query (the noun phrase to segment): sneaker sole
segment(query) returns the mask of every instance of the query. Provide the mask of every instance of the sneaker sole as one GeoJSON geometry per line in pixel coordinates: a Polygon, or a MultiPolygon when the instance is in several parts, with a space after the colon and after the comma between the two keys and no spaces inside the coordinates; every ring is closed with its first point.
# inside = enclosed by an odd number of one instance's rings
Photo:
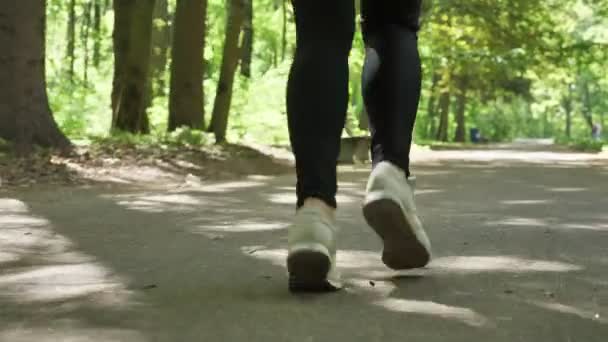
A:
{"type": "Polygon", "coordinates": [[[384,243],[384,248],[382,259],[385,265],[392,269],[397,270],[420,268],[426,266],[430,261],[431,256],[429,251],[425,247],[418,239],[415,233],[412,225],[408,220],[399,204],[392,200],[388,199],[378,199],[366,203],[363,208],[363,213],[367,222],[376,232],[382,239],[384,243]]]}
{"type": "Polygon", "coordinates": [[[288,257],[287,262],[287,266],[289,274],[289,289],[293,292],[324,292],[335,291],[335,287],[328,282],[327,277],[331,267],[331,261],[327,254],[317,249],[323,246],[309,246],[309,248],[303,247],[292,251],[288,257]]]}

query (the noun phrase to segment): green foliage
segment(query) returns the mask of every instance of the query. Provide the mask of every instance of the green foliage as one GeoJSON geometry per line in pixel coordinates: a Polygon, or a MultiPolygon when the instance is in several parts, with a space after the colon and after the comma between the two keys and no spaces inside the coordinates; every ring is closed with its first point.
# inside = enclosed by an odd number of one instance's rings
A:
{"type": "Polygon", "coordinates": [[[605,144],[603,140],[597,140],[590,138],[586,138],[570,139],[563,137],[560,138],[555,142],[560,145],[566,146],[576,151],[584,152],[597,153],[602,152],[605,144]]]}
{"type": "Polygon", "coordinates": [[[162,142],[167,143],[172,145],[185,146],[202,146],[209,145],[215,140],[211,134],[198,130],[194,130],[184,127],[182,127],[168,134],[163,137],[162,142]]]}
{"type": "Polygon", "coordinates": [[[92,143],[93,145],[112,146],[130,148],[153,146],[199,147],[215,144],[214,136],[209,133],[184,127],[182,127],[170,133],[159,133],[147,135],[135,134],[124,132],[115,132],[111,135],[105,136],[93,136],[84,144],[92,143]]]}
{"type": "Polygon", "coordinates": [[[127,147],[132,148],[138,146],[146,146],[158,144],[159,140],[157,136],[149,135],[145,135],[133,134],[125,132],[115,132],[111,135],[107,136],[92,136],[89,141],[95,145],[127,147]]]}
{"type": "MultiPolygon", "coordinates": [[[[425,0],[425,17],[419,40],[425,76],[416,129],[416,141],[432,141],[438,124],[437,99],[440,92],[449,90],[452,95],[449,132],[450,140],[455,132],[454,113],[456,94],[467,91],[466,128],[477,127],[490,141],[506,141],[519,137],[563,137],[566,133],[566,103],[570,103],[571,135],[573,141],[589,135],[589,121],[601,123],[607,131],[608,99],[608,33],[607,4],[598,1],[532,0],[528,1],[434,0],[431,8],[425,0]],[[467,89],[460,89],[456,81],[463,76],[469,80],[467,89]],[[439,76],[439,81],[433,88],[433,76],[439,76]]],[[[76,74],[72,82],[68,81],[66,66],[68,1],[49,0],[47,9],[47,79],[50,102],[59,125],[71,138],[108,137],[112,115],[110,100],[113,64],[112,48],[113,12],[103,5],[99,32],[94,31],[88,18],[91,0],[76,0],[76,74]],[[99,65],[93,64],[93,55],[99,46],[99,65]]],[[[283,145],[289,143],[285,109],[285,85],[295,45],[295,36],[293,12],[288,1],[254,0],[254,48],[251,79],[237,75],[228,134],[228,140],[283,145]],[[286,8],[287,31],[283,41],[283,4],[286,8]]],[[[224,0],[209,0],[207,41],[205,55],[205,114],[209,123],[219,72],[226,20],[226,5],[224,0]]],[[[212,143],[206,133],[181,129],[169,135],[165,135],[168,113],[168,89],[161,89],[151,101],[148,111],[152,131],[151,142],[196,145],[212,143]]],[[[359,128],[359,118],[364,108],[360,90],[364,50],[363,42],[358,31],[350,58],[350,96],[345,135],[362,135],[367,133],[359,128]]],[[[144,143],[148,137],[117,135],[108,138],[123,143],[144,143]]],[[[169,0],[169,11],[173,13],[176,1],[169,0]]],[[[585,139],[578,146],[596,146],[585,139]]],[[[155,26],[172,24],[156,19],[155,26]]]]}

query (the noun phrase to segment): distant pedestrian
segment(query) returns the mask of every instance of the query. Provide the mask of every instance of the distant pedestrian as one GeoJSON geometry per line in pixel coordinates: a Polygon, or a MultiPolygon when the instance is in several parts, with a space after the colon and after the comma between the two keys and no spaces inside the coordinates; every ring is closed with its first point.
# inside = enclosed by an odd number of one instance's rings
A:
{"type": "Polygon", "coordinates": [[[592,138],[597,141],[603,140],[602,139],[602,128],[600,124],[599,123],[595,123],[592,128],[592,138]]]}

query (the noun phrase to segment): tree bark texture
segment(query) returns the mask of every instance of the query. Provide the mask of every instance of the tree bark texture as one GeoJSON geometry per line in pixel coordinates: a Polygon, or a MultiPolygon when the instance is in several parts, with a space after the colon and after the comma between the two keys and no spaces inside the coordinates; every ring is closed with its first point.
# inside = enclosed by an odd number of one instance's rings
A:
{"type": "Polygon", "coordinates": [[[150,73],[148,85],[148,107],[156,96],[162,96],[166,94],[165,90],[166,86],[166,75],[169,47],[171,43],[171,28],[170,24],[171,20],[168,7],[168,0],[156,0],[153,18],[153,28],[151,41],[151,52],[150,73]]]}
{"type": "Polygon", "coordinates": [[[451,100],[451,94],[449,90],[442,93],[439,100],[439,126],[437,131],[436,140],[446,142],[448,141],[448,134],[449,116],[451,100]]]}
{"type": "Polygon", "coordinates": [[[75,0],[70,0],[68,11],[67,41],[67,45],[66,58],[68,61],[68,76],[71,83],[74,77],[75,71],[75,53],[76,31],[76,4],[75,0]]]}
{"type": "Polygon", "coordinates": [[[17,150],[25,153],[31,150],[34,145],[66,149],[70,147],[70,142],[61,132],[53,118],[49,105],[45,77],[45,30],[46,2],[35,0],[22,0],[13,2],[10,6],[1,6],[0,11],[0,74],[0,137],[6,140],[14,142],[17,150]]]}
{"type": "Polygon", "coordinates": [[[456,106],[455,110],[456,124],[457,124],[454,141],[457,142],[466,142],[466,117],[465,117],[467,101],[468,83],[467,76],[461,76],[458,80],[458,92],[456,100],[456,106]]]}
{"type": "Polygon", "coordinates": [[[171,88],[170,92],[168,130],[172,131],[182,126],[198,129],[204,129],[204,90],[203,86],[204,74],[204,56],[206,24],[207,0],[178,0],[174,23],[171,74],[171,88]]]}
{"type": "Polygon", "coordinates": [[[235,76],[235,72],[238,65],[239,55],[239,38],[242,26],[245,16],[245,5],[244,0],[230,0],[229,13],[227,23],[226,34],[223,52],[223,57],[218,85],[214,104],[212,121],[210,127],[213,131],[216,138],[216,142],[220,143],[225,141],[229,114],[232,98],[233,85],[235,76]]]}
{"type": "Polygon", "coordinates": [[[152,18],[155,0],[114,0],[115,24],[113,36],[115,64],[112,97],[112,108],[113,112],[112,129],[122,131],[134,133],[148,133],[150,128],[146,112],[146,92],[149,73],[152,25],[152,18]]]}
{"type": "Polygon", "coordinates": [[[245,0],[246,4],[245,13],[245,21],[243,25],[243,31],[242,54],[241,65],[240,69],[241,73],[244,77],[251,78],[251,70],[254,42],[253,11],[253,0],[245,0]]]}

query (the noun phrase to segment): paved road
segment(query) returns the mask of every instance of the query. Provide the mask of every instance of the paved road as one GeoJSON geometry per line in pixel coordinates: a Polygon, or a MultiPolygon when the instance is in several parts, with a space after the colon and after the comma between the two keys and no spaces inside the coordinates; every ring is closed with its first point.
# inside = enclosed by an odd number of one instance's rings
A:
{"type": "Polygon", "coordinates": [[[60,188],[0,194],[0,341],[426,341],[459,341],[608,342],[608,161],[583,155],[501,150],[497,151],[415,153],[419,208],[434,244],[436,259],[428,269],[397,273],[385,269],[379,259],[379,241],[364,224],[359,208],[367,173],[366,167],[342,167],[339,223],[342,228],[339,261],[348,288],[340,293],[318,296],[291,296],[287,291],[284,264],[285,229],[293,212],[293,174],[279,177],[254,177],[229,183],[178,186],[164,189],[60,188]]]}

